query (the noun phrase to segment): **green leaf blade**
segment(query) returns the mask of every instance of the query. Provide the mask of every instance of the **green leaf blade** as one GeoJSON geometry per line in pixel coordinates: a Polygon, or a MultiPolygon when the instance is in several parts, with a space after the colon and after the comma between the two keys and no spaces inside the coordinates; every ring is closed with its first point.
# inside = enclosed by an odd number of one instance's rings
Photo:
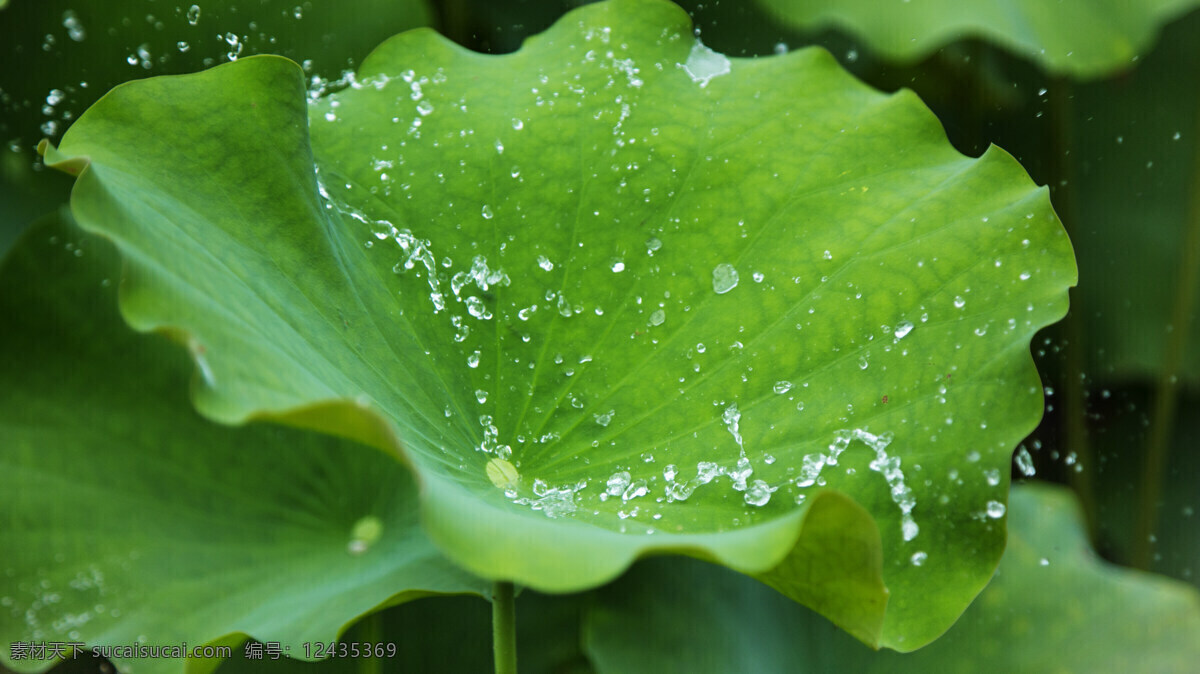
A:
{"type": "MultiPolygon", "coordinates": [[[[415,484],[402,466],[375,451],[324,436],[261,425],[235,429],[214,425],[193,412],[184,386],[191,363],[177,347],[130,332],[115,310],[119,262],[110,244],[82,234],[65,219],[51,218],[29,231],[0,268],[0,307],[14,322],[2,335],[5,352],[22,354],[0,366],[0,487],[5,495],[5,520],[0,545],[5,551],[0,630],[5,641],[81,643],[91,646],[240,644],[246,635],[287,645],[298,658],[304,642],[333,640],[347,624],[378,607],[432,594],[485,593],[487,584],[451,566],[419,530],[415,484]]],[[[182,659],[136,660],[138,671],[185,671],[182,659]]],[[[5,665],[20,671],[42,671],[48,663],[12,659],[4,649],[5,665]]]]}
{"type": "Polygon", "coordinates": [[[1140,2],[1112,3],[1092,2],[1046,3],[1033,0],[1012,3],[954,2],[943,0],[885,3],[818,0],[760,0],[761,4],[780,20],[804,29],[841,28],[864,39],[873,48],[894,60],[909,61],[921,59],[956,39],[973,38],[989,39],[1057,74],[1084,79],[1094,78],[1132,67],[1141,55],[1152,46],[1160,26],[1197,5],[1193,0],[1144,0],[1140,2]]]}
{"type": "Polygon", "coordinates": [[[1020,671],[1043,672],[1116,669],[1134,672],[1188,672],[1199,650],[1193,635],[1200,624],[1200,596],[1184,583],[1098,561],[1088,542],[1077,502],[1067,490],[1039,483],[1014,488],[1009,547],[994,580],[943,638],[912,654],[873,652],[830,627],[822,618],[724,570],[691,561],[648,559],[619,581],[598,591],[583,620],[583,648],[599,672],[651,672],[673,667],[699,672],[720,672],[748,668],[764,672],[837,672],[1020,671]],[[653,630],[658,648],[646,649],[639,637],[653,630]]]}
{"type": "Polygon", "coordinates": [[[1002,510],[1011,448],[1040,417],[1041,395],[1027,347],[1034,330],[1061,317],[1075,273],[1070,248],[1044,193],[999,149],[971,161],[952,151],[934,117],[910,93],[886,97],[850,79],[819,49],[761,61],[727,59],[694,42],[685,14],[663,2],[613,2],[575,12],[513,56],[491,57],[466,52],[423,30],[396,37],[367,59],[356,83],[310,104],[311,160],[295,102],[296,74],[278,59],[249,58],[187,79],[146,81],[90,111],[64,138],[62,155],[92,158],[72,201],[81,222],[115,237],[131,264],[121,307],[135,327],[182,332],[202,366],[193,391],[200,411],[220,420],[274,419],[365,440],[410,462],[422,487],[423,518],[430,535],[452,559],[477,574],[561,592],[592,587],[614,577],[639,555],[682,551],[764,577],[797,599],[814,602],[866,641],[909,651],[943,632],[989,578],[1003,546],[1002,510]],[[866,546],[844,595],[819,589],[830,579],[770,576],[777,566],[823,568],[848,551],[804,544],[806,520],[821,503],[866,546]],[[192,126],[226,123],[229,141],[198,162],[141,139],[145,134],[187,144],[192,126]],[[110,108],[147,109],[169,91],[176,105],[131,126],[110,108]],[[937,561],[914,566],[918,551],[937,561]],[[934,582],[933,567],[955,581],[934,582]]]}

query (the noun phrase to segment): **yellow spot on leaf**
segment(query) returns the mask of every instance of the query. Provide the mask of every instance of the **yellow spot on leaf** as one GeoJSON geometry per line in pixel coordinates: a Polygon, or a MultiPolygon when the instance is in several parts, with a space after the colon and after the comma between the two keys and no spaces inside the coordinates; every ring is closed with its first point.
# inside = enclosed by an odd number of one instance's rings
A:
{"type": "Polygon", "coordinates": [[[492,458],[487,464],[485,470],[490,481],[497,487],[504,490],[515,489],[518,485],[520,480],[520,476],[518,471],[513,464],[506,460],[498,458],[492,458]]]}

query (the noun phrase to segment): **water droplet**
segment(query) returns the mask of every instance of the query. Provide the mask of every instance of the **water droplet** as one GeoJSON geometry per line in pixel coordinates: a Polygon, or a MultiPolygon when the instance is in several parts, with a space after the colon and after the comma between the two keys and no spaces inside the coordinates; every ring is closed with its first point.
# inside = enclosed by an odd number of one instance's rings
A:
{"type": "Polygon", "coordinates": [[[1039,560],[1039,565],[1042,566],[1047,566],[1051,563],[1050,562],[1047,558],[1044,557],[1039,560]]]}
{"type": "Polygon", "coordinates": [[[473,369],[477,368],[480,362],[481,353],[478,349],[468,356],[467,361],[468,366],[473,369]]]}
{"type": "Polygon", "coordinates": [[[714,78],[727,74],[731,71],[731,61],[723,55],[710,49],[697,40],[693,46],[686,61],[682,66],[685,71],[693,81],[704,87],[714,78]]]}
{"type": "Polygon", "coordinates": [[[743,441],[740,434],[739,425],[741,414],[736,403],[727,406],[722,413],[722,420],[727,430],[733,437],[739,448],[743,448],[743,441]]]}
{"type": "Polygon", "coordinates": [[[1003,517],[1006,511],[1006,506],[1002,503],[992,500],[988,500],[986,507],[986,512],[987,516],[993,519],[997,519],[1003,517]]]}
{"type": "Polygon", "coordinates": [[[769,502],[773,490],[764,480],[754,480],[752,484],[747,488],[743,497],[746,504],[754,506],[761,506],[765,505],[769,502]]]}
{"type": "MultiPolygon", "coordinates": [[[[622,501],[628,501],[645,495],[648,491],[646,480],[639,480],[628,485],[621,493],[622,501]]],[[[628,472],[624,474],[628,477],[628,472]]]]}
{"type": "Polygon", "coordinates": [[[764,274],[760,272],[755,272],[751,275],[755,283],[762,283],[765,278],[764,274]]]}
{"type": "Polygon", "coordinates": [[[351,538],[347,547],[350,554],[359,555],[363,554],[369,550],[371,546],[381,538],[383,531],[383,523],[378,517],[368,516],[360,519],[355,523],[351,531],[351,538]]]}
{"type": "Polygon", "coordinates": [[[63,18],[62,25],[68,30],[68,36],[72,41],[79,42],[83,41],[86,37],[86,31],[74,10],[66,10],[63,14],[63,18]]]}
{"type": "Polygon", "coordinates": [[[188,23],[191,25],[197,25],[201,15],[201,9],[198,5],[192,4],[188,10],[186,15],[188,23]]]}
{"type": "Polygon", "coordinates": [[[523,121],[517,118],[512,118],[512,128],[515,130],[519,130],[523,129],[524,125],[523,121]]]}
{"type": "Polygon", "coordinates": [[[954,298],[954,307],[962,309],[965,305],[965,299],[959,295],[954,298]]]}
{"type": "Polygon", "coordinates": [[[555,264],[542,254],[537,260],[538,266],[545,271],[550,271],[554,269],[555,264]]]}
{"type": "Polygon", "coordinates": [[[611,266],[611,270],[615,273],[619,273],[625,271],[625,264],[619,260],[615,260],[611,266]]]}
{"type": "MultiPolygon", "coordinates": [[[[224,35],[224,39],[230,49],[226,54],[226,58],[230,61],[236,61],[243,50],[243,45],[239,37],[235,34],[227,31],[224,35]]],[[[144,57],[144,60],[148,61],[148,58],[144,57]]],[[[146,67],[145,62],[142,66],[146,67]]]]}
{"type": "Polygon", "coordinates": [[[725,263],[717,265],[713,270],[712,275],[712,280],[714,291],[718,294],[724,294],[730,291],[738,285],[738,273],[732,265],[725,263]]]}
{"type": "Polygon", "coordinates": [[[487,399],[488,394],[486,390],[475,390],[475,396],[479,404],[485,404],[487,399]]]}
{"type": "Polygon", "coordinates": [[[793,384],[789,381],[777,381],[773,387],[773,391],[777,394],[784,394],[791,390],[793,384]]]}
{"type": "Polygon", "coordinates": [[[473,317],[480,320],[489,320],[492,315],[486,308],[481,299],[476,296],[469,296],[465,301],[468,313],[473,317]]]}
{"type": "Polygon", "coordinates": [[[615,410],[610,409],[608,412],[601,414],[593,414],[594,419],[597,424],[603,427],[607,427],[615,414],[615,410]]]}
{"type": "Polygon", "coordinates": [[[1027,449],[1023,445],[1019,447],[1015,456],[1015,461],[1022,474],[1027,477],[1031,477],[1036,474],[1036,470],[1034,466],[1032,457],[1027,449]]]}
{"type": "Polygon", "coordinates": [[[914,326],[912,322],[905,320],[907,321],[902,321],[895,326],[893,334],[896,340],[902,339],[910,333],[914,326]]]}
{"type": "Polygon", "coordinates": [[[648,255],[653,256],[654,253],[662,248],[662,241],[655,237],[650,237],[645,244],[647,249],[648,255]]]}
{"type": "Polygon", "coordinates": [[[481,214],[484,219],[489,220],[493,218],[494,216],[492,209],[487,204],[483,205],[481,210],[481,214]]]}
{"type": "Polygon", "coordinates": [[[828,260],[832,260],[833,256],[830,250],[825,250],[823,253],[823,259],[828,260]]]}
{"type": "Polygon", "coordinates": [[[649,317],[648,321],[649,325],[654,326],[662,325],[665,321],[665,310],[660,309],[653,312],[649,317]]]}
{"type": "Polygon", "coordinates": [[[1000,482],[1000,473],[998,469],[990,469],[984,471],[984,475],[987,482],[990,486],[997,486],[1000,482]]]}
{"type": "Polygon", "coordinates": [[[631,479],[631,474],[627,471],[620,471],[609,477],[606,483],[606,493],[613,496],[622,495],[630,485],[631,479]]]}
{"type": "Polygon", "coordinates": [[[915,566],[919,566],[923,565],[926,560],[928,556],[926,552],[922,551],[918,551],[911,556],[911,563],[915,566]]]}

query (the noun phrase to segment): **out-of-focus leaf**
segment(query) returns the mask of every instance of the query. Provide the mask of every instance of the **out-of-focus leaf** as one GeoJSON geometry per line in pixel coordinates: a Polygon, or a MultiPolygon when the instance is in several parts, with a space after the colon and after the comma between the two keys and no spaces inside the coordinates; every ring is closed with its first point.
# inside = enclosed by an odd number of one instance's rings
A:
{"type": "Polygon", "coordinates": [[[1196,0],[1141,0],[1113,2],[1098,0],[1070,0],[1052,3],[1041,0],[1016,0],[1008,2],[981,0],[757,0],[781,20],[809,29],[837,26],[863,38],[871,47],[897,60],[916,61],[950,42],[968,37],[982,37],[999,43],[1026,58],[1041,64],[1049,71],[1080,78],[1094,78],[1132,67],[1137,58],[1151,47],[1161,25],[1197,5],[1196,0]]]}
{"type": "Polygon", "coordinates": [[[0,20],[0,106],[0,255],[27,224],[64,203],[70,185],[52,171],[42,171],[33,149],[42,137],[54,138],[111,87],[126,81],[155,75],[188,73],[235,58],[260,53],[277,53],[305,63],[307,73],[318,78],[337,79],[345,68],[361,61],[373,45],[393,35],[431,22],[432,16],[425,0],[354,0],[352,7],[339,3],[290,0],[198,0],[170,4],[154,0],[107,0],[98,3],[69,0],[16,0],[0,20]]]}
{"type": "MultiPolygon", "coordinates": [[[[41,671],[51,663],[14,658],[10,643],[71,642],[106,646],[203,644],[242,634],[279,642],[299,656],[303,642],[333,640],[344,626],[377,607],[435,593],[487,592],[487,584],[451,566],[420,531],[414,486],[407,469],[377,451],[314,433],[255,424],[236,430],[199,418],[186,397],[189,362],[184,352],[158,337],[138,336],[123,323],[115,308],[120,272],[112,245],[53,218],[28,232],[0,267],[0,313],[6,320],[0,339],[0,469],[0,662],[19,672],[41,671]]],[[[115,657],[136,672],[182,672],[183,659],[115,657]]],[[[199,671],[212,662],[192,662],[199,671]]]]}
{"type": "Polygon", "coordinates": [[[1200,655],[1200,594],[1183,583],[1098,561],[1087,543],[1077,505],[1067,490],[1043,485],[1026,485],[1012,490],[1009,547],[993,581],[944,637],[910,655],[868,650],[808,610],[721,568],[693,561],[657,560],[642,562],[621,580],[599,592],[585,623],[585,648],[599,672],[784,672],[795,674],[853,671],[887,673],[970,672],[1144,672],[1148,674],[1193,672],[1200,655]]]}
{"type": "MultiPolygon", "coordinates": [[[[1096,536],[1104,555],[1118,561],[1131,561],[1138,510],[1143,502],[1142,482],[1152,397],[1147,387],[1127,387],[1108,398],[1091,401],[1096,418],[1090,428],[1096,459],[1093,465],[1079,467],[1093,472],[1096,486],[1096,536]]],[[[1200,397],[1193,392],[1182,392],[1178,408],[1180,412],[1173,427],[1161,492],[1156,500],[1158,511],[1149,569],[1200,585],[1200,490],[1196,486],[1200,471],[1200,416],[1194,413],[1200,406],[1200,397]]]]}
{"type": "MultiPolygon", "coordinates": [[[[1072,238],[1078,250],[1081,273],[1086,282],[1079,289],[1087,332],[1088,371],[1093,380],[1126,381],[1143,377],[1156,378],[1163,368],[1165,349],[1173,331],[1182,327],[1171,313],[1180,281],[1186,229],[1200,200],[1194,193],[1200,189],[1200,161],[1200,88],[1179,85],[1200,78],[1200,52],[1194,37],[1200,29],[1199,11],[1166,32],[1162,45],[1134,71],[1123,79],[1074,88],[1073,156],[1078,222],[1072,238]]],[[[1181,374],[1192,384],[1200,383],[1200,349],[1185,348],[1181,374]]],[[[1195,323],[1200,307],[1197,302],[1184,318],[1195,323]]],[[[1192,343],[1198,333],[1193,326],[1192,343]]]]}

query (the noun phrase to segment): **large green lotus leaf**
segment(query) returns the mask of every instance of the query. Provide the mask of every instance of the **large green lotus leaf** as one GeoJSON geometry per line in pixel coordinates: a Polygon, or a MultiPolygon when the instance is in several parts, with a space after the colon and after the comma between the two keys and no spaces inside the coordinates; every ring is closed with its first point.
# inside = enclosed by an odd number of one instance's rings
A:
{"type": "Polygon", "coordinates": [[[901,0],[890,2],[867,0],[757,0],[783,22],[809,29],[835,26],[853,33],[887,56],[904,61],[916,61],[952,41],[975,36],[996,42],[1056,73],[1079,78],[1095,78],[1132,67],[1142,53],[1151,46],[1160,26],[1198,4],[1195,0],[1139,0],[1135,1],[1089,0],[996,2],[992,0],[901,0]]]}
{"type": "MultiPolygon", "coordinates": [[[[51,219],[27,233],[0,269],[0,313],[6,317],[0,347],[11,356],[0,361],[0,552],[0,637],[5,665],[17,671],[41,671],[51,663],[10,657],[11,642],[75,642],[91,645],[240,643],[243,634],[281,643],[299,657],[303,641],[331,640],[356,617],[377,607],[433,593],[485,592],[487,585],[450,565],[419,530],[415,487],[406,469],[379,452],[325,435],[257,424],[236,430],[199,418],[187,399],[185,383],[191,366],[184,352],[164,341],[135,334],[115,311],[119,270],[111,245],[51,219]]],[[[183,659],[117,659],[131,671],[183,671],[183,659]]],[[[191,669],[204,672],[216,663],[200,660],[191,669]]]]}
{"type": "Polygon", "coordinates": [[[700,562],[657,559],[641,563],[617,583],[600,591],[585,621],[585,649],[598,671],[631,673],[664,671],[715,672],[741,671],[805,673],[826,672],[1083,672],[1106,671],[1160,673],[1193,671],[1200,652],[1200,595],[1183,583],[1101,562],[1089,548],[1079,508],[1072,495],[1061,488],[1031,485],[1014,488],[1010,502],[1009,545],[994,580],[945,636],[914,654],[874,653],[831,627],[818,616],[734,574],[700,562]]]}
{"type": "Polygon", "coordinates": [[[934,117],[908,92],[886,97],[852,80],[820,49],[760,60],[729,60],[695,42],[685,14],[664,2],[629,1],[583,7],[511,56],[467,53],[426,30],[403,34],[375,50],[348,89],[307,104],[298,68],[279,58],[245,59],[192,76],[148,80],[117,88],[81,118],[46,159],[79,174],[71,205],[83,226],[112,238],[127,258],[121,310],[135,328],[169,332],[188,345],[198,365],[191,392],[202,413],[225,422],[272,419],[353,437],[400,456],[417,472],[426,531],[451,558],[475,573],[559,593],[609,581],[641,554],[681,551],[753,574],[871,643],[912,650],[943,632],[990,577],[1003,547],[1007,473],[1012,447],[1041,417],[1041,388],[1027,348],[1032,333],[1063,314],[1075,271],[1069,244],[1045,197],[1008,155],[996,148],[973,160],[951,149],[934,117]]]}

